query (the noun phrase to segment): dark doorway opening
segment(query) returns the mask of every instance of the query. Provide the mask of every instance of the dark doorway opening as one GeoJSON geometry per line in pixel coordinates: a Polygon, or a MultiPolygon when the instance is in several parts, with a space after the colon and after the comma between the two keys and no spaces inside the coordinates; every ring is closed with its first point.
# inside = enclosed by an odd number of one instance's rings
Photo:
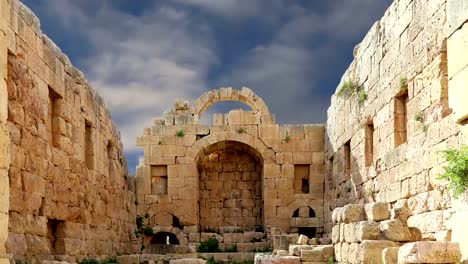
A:
{"type": "Polygon", "coordinates": [[[316,234],[316,228],[314,227],[299,227],[298,230],[299,235],[304,235],[308,237],[309,238],[314,238],[316,234]]]}
{"type": "Polygon", "coordinates": [[[171,233],[167,232],[159,232],[152,236],[150,243],[153,244],[162,244],[166,245],[167,243],[167,238],[169,238],[169,244],[174,245],[179,245],[179,241],[175,235],[171,233]]]}

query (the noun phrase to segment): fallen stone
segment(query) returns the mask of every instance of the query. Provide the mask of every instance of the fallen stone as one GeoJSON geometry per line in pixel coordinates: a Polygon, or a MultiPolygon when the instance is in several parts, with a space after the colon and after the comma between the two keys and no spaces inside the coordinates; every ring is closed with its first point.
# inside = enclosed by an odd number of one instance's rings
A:
{"type": "Polygon", "coordinates": [[[290,245],[289,248],[289,255],[296,256],[300,256],[302,250],[311,250],[316,246],[304,245],[290,245]]]}
{"type": "Polygon", "coordinates": [[[458,243],[431,241],[419,241],[421,242],[408,243],[400,247],[398,254],[398,263],[402,264],[419,263],[456,263],[460,262],[461,258],[461,253],[460,248],[458,243]]]}
{"type": "Polygon", "coordinates": [[[185,258],[181,259],[171,260],[170,259],[169,264],[205,264],[206,262],[205,260],[197,258],[185,258]]]}
{"type": "Polygon", "coordinates": [[[297,244],[302,245],[307,245],[309,238],[307,236],[303,235],[299,235],[297,242],[297,244]]]}
{"type": "Polygon", "coordinates": [[[119,264],[138,264],[140,260],[140,256],[138,255],[127,255],[123,256],[117,256],[116,258],[119,264]]]}

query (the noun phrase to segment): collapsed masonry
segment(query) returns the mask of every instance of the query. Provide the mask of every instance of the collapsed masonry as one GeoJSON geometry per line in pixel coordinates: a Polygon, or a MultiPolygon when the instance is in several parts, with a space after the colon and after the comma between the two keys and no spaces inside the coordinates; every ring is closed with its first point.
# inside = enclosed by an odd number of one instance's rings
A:
{"type": "MultiPolygon", "coordinates": [[[[425,263],[429,262],[450,263],[468,259],[467,227],[463,221],[468,215],[467,198],[453,199],[445,181],[437,179],[446,163],[438,151],[450,148],[458,148],[468,143],[468,108],[465,101],[468,96],[468,4],[463,0],[399,0],[394,2],[354,51],[354,59],[338,87],[349,87],[349,91],[333,95],[326,125],[278,125],[262,99],[249,89],[222,88],[205,93],[193,103],[180,102],[160,120],[156,120],[136,142],[144,148],[145,158],[137,169],[135,193],[131,179],[127,179],[122,144],[102,99],[89,86],[81,73],[71,65],[67,57],[41,32],[38,19],[29,9],[16,0],[0,0],[0,264],[8,263],[8,259],[61,260],[72,262],[88,257],[100,257],[143,252],[135,233],[137,215],[148,216],[143,220],[156,234],[144,236],[145,252],[193,252],[201,242],[216,236],[223,250],[236,246],[237,250],[246,252],[278,245],[277,256],[258,256],[258,263],[326,262],[330,256],[343,263],[425,263]],[[214,103],[226,100],[240,101],[251,107],[251,111],[238,110],[215,115],[213,127],[197,123],[201,116],[214,103]],[[394,213],[378,220],[365,210],[369,207],[394,213]],[[303,234],[310,238],[295,240],[289,233],[303,234]],[[454,253],[442,255],[430,255],[441,251],[454,253]],[[329,245],[292,245],[304,243],[329,245]]],[[[121,257],[129,263],[150,262],[150,255],[121,257]]]]}

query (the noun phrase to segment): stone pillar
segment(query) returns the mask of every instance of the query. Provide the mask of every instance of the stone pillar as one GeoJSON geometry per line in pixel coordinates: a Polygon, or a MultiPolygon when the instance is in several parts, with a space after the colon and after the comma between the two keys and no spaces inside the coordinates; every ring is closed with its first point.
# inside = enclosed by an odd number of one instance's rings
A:
{"type": "MultiPolygon", "coordinates": [[[[454,120],[460,124],[462,133],[462,144],[468,145],[468,105],[466,101],[468,97],[468,2],[465,0],[447,0],[448,39],[447,42],[448,64],[449,92],[449,105],[452,109],[454,113],[454,120]]],[[[457,210],[453,217],[452,224],[452,241],[460,243],[463,263],[468,263],[468,237],[465,235],[468,234],[468,227],[465,222],[468,217],[468,192],[461,198],[452,202],[453,208],[457,210]]]]}
{"type": "Polygon", "coordinates": [[[6,250],[5,245],[8,234],[8,222],[9,200],[9,187],[8,172],[10,160],[9,151],[10,142],[9,141],[9,135],[6,124],[8,112],[8,97],[6,84],[7,72],[7,35],[9,24],[9,6],[7,0],[0,0],[0,264],[5,264],[10,263],[6,257],[6,250]]]}

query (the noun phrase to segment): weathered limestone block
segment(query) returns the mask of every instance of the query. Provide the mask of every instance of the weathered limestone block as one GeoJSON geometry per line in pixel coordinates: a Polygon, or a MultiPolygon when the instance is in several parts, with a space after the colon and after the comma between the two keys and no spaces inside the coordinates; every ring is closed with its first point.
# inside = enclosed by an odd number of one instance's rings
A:
{"type": "Polygon", "coordinates": [[[377,203],[373,203],[367,204],[365,206],[365,210],[368,220],[375,221],[379,221],[388,219],[390,216],[389,206],[388,203],[380,202],[375,202],[377,203]]]}
{"type": "Polygon", "coordinates": [[[439,210],[440,211],[434,211],[416,215],[412,216],[408,218],[408,226],[418,228],[422,233],[435,232],[442,230],[444,224],[443,211],[439,210]]]}
{"type": "Polygon", "coordinates": [[[385,248],[382,253],[382,263],[385,264],[397,264],[398,262],[398,255],[399,247],[391,247],[389,248],[385,248]]]}
{"type": "Polygon", "coordinates": [[[267,256],[260,254],[256,254],[255,257],[255,264],[300,264],[301,262],[300,257],[290,256],[267,256]]]}
{"type": "Polygon", "coordinates": [[[273,249],[284,250],[289,250],[289,245],[291,244],[293,244],[297,241],[298,237],[297,235],[274,235],[273,238],[273,249]]]}
{"type": "Polygon", "coordinates": [[[116,256],[118,263],[123,264],[138,264],[140,260],[140,255],[127,255],[123,256],[116,256]]]}
{"type": "Polygon", "coordinates": [[[343,222],[342,221],[342,215],[343,209],[342,207],[338,207],[334,209],[332,213],[332,222],[336,224],[337,223],[343,222]]]}
{"type": "Polygon", "coordinates": [[[289,254],[293,256],[300,256],[302,250],[311,250],[316,246],[306,245],[290,245],[289,248],[289,254]]]}
{"type": "Polygon", "coordinates": [[[460,249],[458,243],[443,242],[425,241],[409,243],[400,247],[398,254],[398,263],[402,264],[413,263],[458,263],[461,258],[461,254],[460,249]]]}
{"type": "Polygon", "coordinates": [[[362,221],[357,223],[345,224],[344,227],[344,240],[349,243],[353,243],[360,242],[364,240],[374,240],[378,239],[379,235],[379,225],[377,222],[369,221],[362,221]]]}
{"type": "Polygon", "coordinates": [[[378,263],[381,261],[382,257],[382,251],[386,248],[394,247],[398,247],[400,245],[396,242],[385,240],[365,240],[359,245],[360,257],[360,261],[363,263],[378,263]]]}
{"type": "Polygon", "coordinates": [[[171,264],[205,264],[206,262],[205,260],[196,258],[185,258],[181,259],[171,260],[168,262],[171,264]]]}
{"type": "Polygon", "coordinates": [[[334,225],[332,229],[332,243],[335,244],[339,242],[340,240],[340,225],[334,225]]]}
{"type": "Polygon", "coordinates": [[[331,244],[326,246],[318,246],[314,248],[311,250],[301,250],[301,261],[306,262],[324,262],[328,260],[330,258],[334,256],[334,248],[331,244]]]}
{"type": "Polygon", "coordinates": [[[277,256],[288,256],[289,254],[290,253],[286,250],[278,250],[276,253],[277,256]]]}
{"type": "Polygon", "coordinates": [[[414,239],[409,227],[405,224],[403,224],[400,220],[394,219],[395,220],[390,220],[382,221],[379,226],[382,237],[387,240],[396,241],[413,241],[414,239]]]}
{"type": "Polygon", "coordinates": [[[299,237],[297,241],[297,244],[302,245],[306,245],[308,244],[308,240],[309,240],[307,236],[303,235],[299,235],[299,237]]]}
{"type": "Polygon", "coordinates": [[[466,18],[468,17],[468,4],[466,1],[462,0],[448,0],[447,3],[447,18],[448,28],[447,37],[452,35],[452,33],[456,30],[465,22],[466,22],[466,18]]]}
{"type": "Polygon", "coordinates": [[[358,222],[366,220],[365,209],[364,211],[364,206],[360,204],[347,204],[343,209],[343,221],[346,223],[351,223],[358,222]]]}

